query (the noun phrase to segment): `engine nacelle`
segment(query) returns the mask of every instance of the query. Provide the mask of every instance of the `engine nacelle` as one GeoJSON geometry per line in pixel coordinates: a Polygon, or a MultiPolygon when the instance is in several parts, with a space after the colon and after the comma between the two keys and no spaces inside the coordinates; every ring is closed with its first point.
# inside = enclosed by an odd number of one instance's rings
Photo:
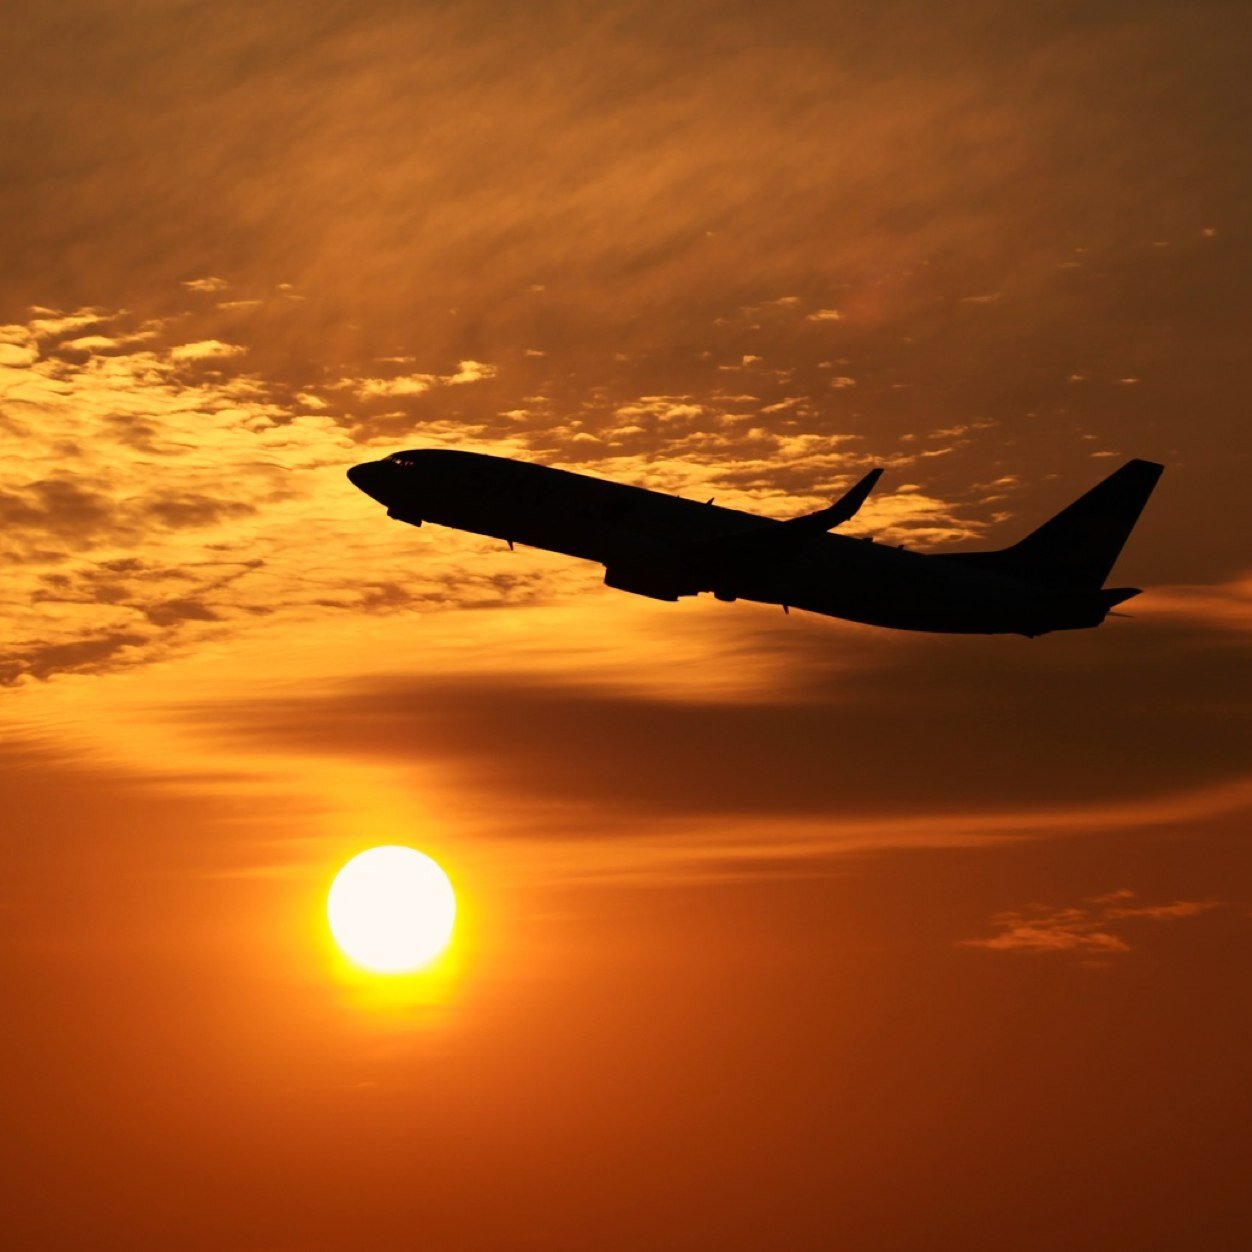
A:
{"type": "Polygon", "coordinates": [[[685,585],[677,578],[664,569],[617,565],[606,567],[604,582],[606,586],[655,599],[673,602],[683,596],[696,594],[696,589],[685,585]]]}

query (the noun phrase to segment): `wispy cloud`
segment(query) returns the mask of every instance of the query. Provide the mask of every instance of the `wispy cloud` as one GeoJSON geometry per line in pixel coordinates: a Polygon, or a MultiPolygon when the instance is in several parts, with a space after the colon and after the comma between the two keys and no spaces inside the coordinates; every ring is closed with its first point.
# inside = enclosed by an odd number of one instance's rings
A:
{"type": "Polygon", "coordinates": [[[1221,584],[1204,586],[1186,585],[1165,586],[1152,589],[1135,601],[1134,612],[1145,617],[1201,624],[1219,631],[1241,634],[1252,632],[1252,573],[1221,584]]]}
{"type": "Polygon", "coordinates": [[[411,397],[422,395],[434,387],[453,386],[476,382],[495,377],[499,370],[495,365],[470,359],[459,361],[456,371],[449,374],[419,373],[402,374],[389,377],[347,378],[340,381],[338,386],[351,391],[360,399],[411,397]]]}
{"type": "Polygon", "coordinates": [[[993,916],[993,935],[963,940],[960,945],[998,952],[1035,953],[1064,953],[1095,959],[1127,954],[1134,949],[1135,922],[1163,923],[1191,919],[1226,906],[1219,900],[1178,900],[1160,903],[1143,902],[1132,889],[1121,889],[1089,898],[1076,905],[1058,907],[1034,904],[993,916]]]}

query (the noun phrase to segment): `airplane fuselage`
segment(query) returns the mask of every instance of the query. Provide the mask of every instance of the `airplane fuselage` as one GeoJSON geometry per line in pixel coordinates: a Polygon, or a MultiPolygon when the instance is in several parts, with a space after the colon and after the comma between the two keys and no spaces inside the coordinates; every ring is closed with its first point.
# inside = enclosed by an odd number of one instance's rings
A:
{"type": "Polygon", "coordinates": [[[1108,607],[1094,595],[1040,585],[961,562],[946,554],[923,554],[865,539],[822,533],[752,556],[753,539],[784,523],[753,514],[550,467],[458,450],[417,450],[353,468],[352,483],[387,507],[390,516],[413,524],[432,523],[604,564],[607,585],[666,601],[707,591],[724,600],[742,599],[780,605],[873,625],[919,631],[1034,634],[1100,624],[1108,607]]]}

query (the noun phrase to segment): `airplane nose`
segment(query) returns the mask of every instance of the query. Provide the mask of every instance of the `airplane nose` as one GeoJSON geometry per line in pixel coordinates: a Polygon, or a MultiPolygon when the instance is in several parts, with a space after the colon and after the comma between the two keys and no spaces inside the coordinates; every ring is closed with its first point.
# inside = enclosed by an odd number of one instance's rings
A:
{"type": "Polygon", "coordinates": [[[347,472],[347,476],[350,482],[361,491],[375,499],[379,498],[377,492],[384,475],[380,462],[366,462],[351,467],[347,472]]]}

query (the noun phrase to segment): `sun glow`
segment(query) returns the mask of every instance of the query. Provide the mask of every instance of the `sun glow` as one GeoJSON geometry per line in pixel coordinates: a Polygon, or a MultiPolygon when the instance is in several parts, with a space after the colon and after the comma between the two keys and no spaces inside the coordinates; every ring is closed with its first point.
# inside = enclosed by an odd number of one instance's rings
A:
{"type": "Polygon", "coordinates": [[[331,932],[342,953],[358,965],[375,972],[393,974],[411,972],[428,964],[449,945],[457,909],[454,892],[448,876],[434,860],[412,848],[390,845],[371,848],[350,859],[336,875],[328,896],[327,909],[331,932]]]}

